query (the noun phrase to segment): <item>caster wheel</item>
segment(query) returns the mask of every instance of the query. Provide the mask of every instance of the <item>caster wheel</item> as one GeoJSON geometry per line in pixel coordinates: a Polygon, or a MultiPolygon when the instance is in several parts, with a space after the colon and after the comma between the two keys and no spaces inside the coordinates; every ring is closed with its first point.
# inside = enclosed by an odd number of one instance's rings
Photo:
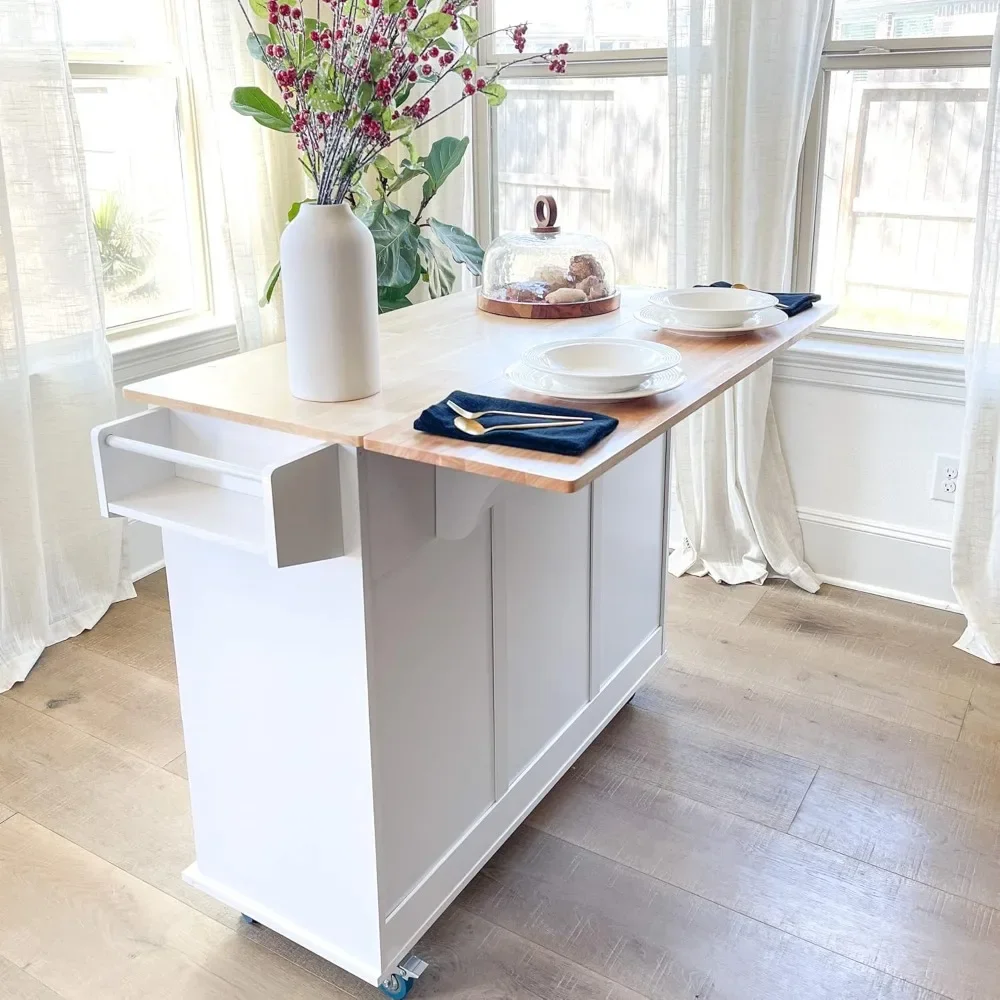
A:
{"type": "Polygon", "coordinates": [[[241,922],[249,926],[255,926],[258,922],[254,919],[246,914],[241,914],[241,922]]]}
{"type": "Polygon", "coordinates": [[[394,1000],[399,1000],[406,997],[412,986],[413,980],[406,979],[401,977],[396,974],[392,974],[384,983],[380,984],[378,988],[382,994],[394,1000]]]}

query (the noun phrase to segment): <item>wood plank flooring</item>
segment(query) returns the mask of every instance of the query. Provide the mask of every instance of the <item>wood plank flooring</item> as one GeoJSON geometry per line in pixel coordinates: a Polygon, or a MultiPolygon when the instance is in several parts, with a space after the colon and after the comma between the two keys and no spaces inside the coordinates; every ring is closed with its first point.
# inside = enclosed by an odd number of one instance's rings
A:
{"type": "MultiPolygon", "coordinates": [[[[809,596],[785,584],[730,589],[688,578],[671,582],[668,660],[426,935],[416,951],[431,962],[413,997],[485,1000],[1000,1000],[1000,671],[951,648],[963,625],[957,616],[830,588],[809,596]]],[[[164,578],[160,573],[138,584],[139,598],[117,605],[93,631],[49,650],[25,683],[0,698],[0,999],[7,1000],[320,1000],[378,997],[377,991],[263,927],[243,927],[234,912],[183,884],[178,874],[193,857],[185,768],[164,578]]]]}

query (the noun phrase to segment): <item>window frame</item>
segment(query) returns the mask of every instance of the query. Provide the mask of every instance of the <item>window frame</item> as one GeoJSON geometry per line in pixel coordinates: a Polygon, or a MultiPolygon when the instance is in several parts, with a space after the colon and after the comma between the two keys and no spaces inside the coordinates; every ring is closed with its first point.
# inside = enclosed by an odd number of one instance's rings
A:
{"type": "MultiPolygon", "coordinates": [[[[990,68],[992,35],[941,36],[866,40],[833,40],[834,16],[831,12],[799,167],[795,211],[793,257],[793,287],[812,289],[815,270],[831,75],[836,70],[954,67],[990,68]]],[[[499,182],[496,149],[496,111],[482,102],[474,102],[473,129],[475,232],[485,246],[497,233],[497,191],[499,182]]],[[[667,48],[652,48],[569,53],[565,75],[578,78],[667,76],[667,48]]],[[[855,344],[859,350],[875,349],[885,358],[887,350],[956,356],[964,351],[964,341],[957,339],[847,329],[830,325],[820,328],[822,336],[845,348],[855,344]]],[[[496,53],[492,38],[480,44],[479,61],[487,72],[512,60],[512,55],[496,53]]],[[[549,75],[545,65],[513,67],[508,75],[513,78],[544,78],[549,75]]],[[[480,19],[485,33],[495,29],[494,0],[479,0],[480,19]]]]}
{"type": "MultiPolygon", "coordinates": [[[[990,68],[993,36],[986,35],[844,40],[832,40],[835,15],[831,14],[800,162],[797,190],[793,255],[793,286],[813,289],[819,234],[819,221],[832,73],[845,70],[881,70],[923,68],[990,68]]],[[[820,327],[822,335],[842,344],[956,355],[964,351],[963,339],[848,329],[833,324],[820,327]]]]}
{"type": "Polygon", "coordinates": [[[172,52],[161,59],[133,58],[111,50],[69,47],[66,54],[70,79],[74,82],[84,80],[115,80],[169,78],[175,83],[177,97],[177,115],[176,124],[187,215],[189,222],[189,243],[192,267],[194,302],[191,307],[115,326],[105,326],[108,343],[120,342],[129,338],[168,337],[174,331],[190,334],[193,329],[219,326],[215,316],[216,294],[202,170],[202,159],[198,145],[198,126],[193,92],[188,72],[181,59],[179,27],[170,4],[165,2],[164,6],[172,52]]]}
{"type": "MultiPolygon", "coordinates": [[[[497,194],[499,178],[496,150],[497,111],[485,102],[475,101],[473,115],[473,158],[475,235],[481,244],[487,245],[498,231],[498,211],[497,194]]],[[[662,47],[645,49],[615,49],[568,53],[564,77],[595,80],[609,78],[667,76],[667,49],[662,47]]],[[[497,53],[492,36],[479,44],[478,60],[486,74],[519,58],[517,54],[497,53]]],[[[548,79],[552,76],[545,64],[539,63],[514,66],[504,75],[509,79],[548,79]]],[[[495,29],[495,0],[479,0],[479,16],[482,33],[489,33],[495,29]]]]}

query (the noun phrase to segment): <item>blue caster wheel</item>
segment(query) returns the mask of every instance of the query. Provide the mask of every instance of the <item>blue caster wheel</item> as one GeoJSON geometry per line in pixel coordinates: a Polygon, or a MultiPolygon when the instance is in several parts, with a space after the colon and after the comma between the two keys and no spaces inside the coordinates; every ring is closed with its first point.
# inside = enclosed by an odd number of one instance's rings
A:
{"type": "Polygon", "coordinates": [[[246,914],[241,914],[241,922],[249,926],[255,926],[258,922],[254,919],[246,914]]]}
{"type": "Polygon", "coordinates": [[[413,984],[413,980],[407,979],[396,974],[392,974],[384,983],[380,984],[378,988],[382,994],[394,1000],[400,1000],[408,995],[413,984]]]}

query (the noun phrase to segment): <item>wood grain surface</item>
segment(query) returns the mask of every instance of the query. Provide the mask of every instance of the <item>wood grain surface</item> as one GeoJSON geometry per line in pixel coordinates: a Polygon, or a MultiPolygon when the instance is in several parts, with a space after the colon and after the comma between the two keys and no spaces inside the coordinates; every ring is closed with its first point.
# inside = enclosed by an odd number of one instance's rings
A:
{"type": "MultiPolygon", "coordinates": [[[[667,661],[423,938],[416,951],[432,963],[413,995],[455,1000],[998,1000],[1000,976],[1000,755],[989,738],[966,740],[969,717],[978,698],[984,733],[999,685],[994,670],[950,649],[963,624],[957,616],[828,588],[807,597],[782,584],[731,588],[685,577],[670,581],[667,661]],[[965,727],[946,725],[962,704],[965,727]]],[[[181,729],[161,686],[175,684],[163,574],[138,583],[139,598],[116,606],[93,631],[53,648],[28,680],[0,698],[0,996],[5,1000],[376,1000],[378,992],[266,928],[241,925],[237,914],[182,883],[178,873],[193,857],[183,753],[166,760],[181,729]]]]}
{"type": "Polygon", "coordinates": [[[288,389],[284,343],[139,382],[124,391],[130,399],[214,416],[562,492],[579,489],[773,357],[834,314],[835,306],[822,304],[770,330],[722,340],[709,340],[657,332],[632,317],[646,301],[651,289],[623,289],[621,311],[580,320],[523,321],[490,315],[476,309],[475,292],[462,293],[381,316],[382,392],[367,399],[338,403],[318,403],[294,399],[288,389]],[[440,438],[415,431],[411,425],[421,410],[457,389],[508,398],[559,402],[515,390],[503,377],[503,371],[533,345],[570,338],[614,336],[653,340],[678,347],[687,379],[681,387],[655,397],[613,404],[586,404],[586,408],[614,415],[621,421],[617,431],[578,459],[500,446],[440,438]]]}
{"type": "Polygon", "coordinates": [[[617,294],[596,300],[574,303],[520,302],[489,298],[480,294],[477,299],[477,306],[481,310],[495,315],[525,320],[563,320],[584,318],[616,312],[621,307],[621,294],[617,294]]]}

